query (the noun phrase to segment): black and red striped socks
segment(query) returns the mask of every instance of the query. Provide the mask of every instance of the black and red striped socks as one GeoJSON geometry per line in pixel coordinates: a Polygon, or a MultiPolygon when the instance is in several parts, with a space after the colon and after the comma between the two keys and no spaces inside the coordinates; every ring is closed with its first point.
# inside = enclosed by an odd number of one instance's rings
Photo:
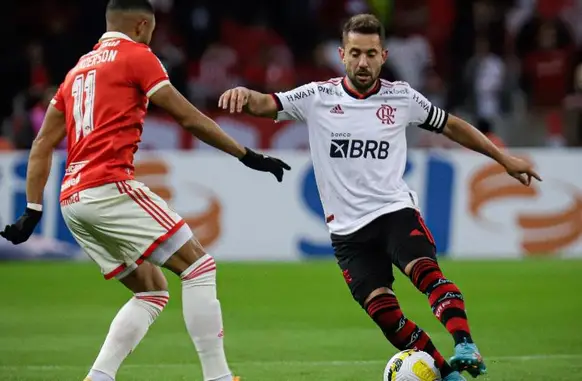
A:
{"type": "Polygon", "coordinates": [[[428,258],[423,258],[413,265],[410,275],[410,279],[417,289],[428,296],[431,307],[434,314],[453,337],[456,345],[463,342],[473,343],[471,336],[470,330],[466,313],[463,295],[457,286],[451,281],[445,278],[438,264],[435,260],[428,258]]]}
{"type": "Polygon", "coordinates": [[[403,314],[401,310],[396,296],[392,294],[381,294],[372,298],[366,305],[366,310],[370,316],[381,329],[388,340],[399,350],[411,349],[415,349],[423,351],[429,354],[435,359],[435,363],[444,377],[453,371],[444,358],[435,347],[430,338],[424,331],[413,322],[407,319],[403,314]]]}

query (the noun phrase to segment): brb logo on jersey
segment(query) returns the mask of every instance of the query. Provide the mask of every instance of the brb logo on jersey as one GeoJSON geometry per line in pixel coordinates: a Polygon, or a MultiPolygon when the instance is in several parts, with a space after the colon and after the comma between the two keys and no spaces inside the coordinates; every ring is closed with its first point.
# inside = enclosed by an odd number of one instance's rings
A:
{"type": "Polygon", "coordinates": [[[356,158],[387,159],[390,145],[388,141],[365,140],[353,139],[344,139],[351,136],[351,133],[332,133],[332,138],[337,137],[342,137],[343,139],[332,139],[330,147],[330,157],[333,158],[354,159],[356,158]]]}

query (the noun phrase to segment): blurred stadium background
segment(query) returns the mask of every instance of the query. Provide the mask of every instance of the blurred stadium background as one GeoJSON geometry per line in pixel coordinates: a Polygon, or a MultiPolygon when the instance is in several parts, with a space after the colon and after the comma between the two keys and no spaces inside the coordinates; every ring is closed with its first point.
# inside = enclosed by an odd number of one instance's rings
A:
{"type": "MultiPolygon", "coordinates": [[[[395,352],[350,297],[334,262],[310,163],[306,127],[300,123],[272,121],[224,114],[216,108],[218,96],[226,89],[240,84],[266,92],[285,90],[311,81],[344,75],[337,53],[342,22],[353,13],[373,12],[387,25],[389,58],[381,75],[388,80],[405,80],[438,105],[466,118],[498,143],[535,162],[545,182],[526,188],[519,186],[492,162],[422,130],[409,130],[410,155],[405,179],[418,192],[425,217],[436,239],[444,268],[465,293],[475,335],[489,363],[490,373],[484,380],[582,380],[581,299],[579,295],[582,247],[582,0],[155,0],[158,25],[152,47],[167,68],[175,85],[198,107],[215,118],[225,130],[247,146],[275,153],[293,166],[282,185],[263,174],[254,173],[184,133],[172,120],[154,108],[150,110],[137,163],[137,177],[170,202],[219,262],[219,290],[225,314],[227,348],[235,370],[250,380],[380,380],[383,364],[395,352]]],[[[63,145],[55,158],[45,197],[45,214],[34,238],[18,248],[0,240],[0,297],[0,380],[80,380],[92,362],[111,319],[129,295],[113,282],[102,282],[97,268],[86,260],[61,220],[58,195],[66,157],[63,145]]],[[[2,40],[0,103],[0,227],[12,222],[24,210],[27,151],[41,124],[47,104],[65,74],[103,33],[105,0],[22,0],[5,3],[0,13],[2,40]]],[[[173,301],[118,376],[120,380],[199,380],[198,362],[181,322],[179,285],[172,281],[173,301]]],[[[426,301],[399,276],[396,287],[406,313],[428,330],[448,357],[453,345],[444,330],[431,315],[426,301]]]]}

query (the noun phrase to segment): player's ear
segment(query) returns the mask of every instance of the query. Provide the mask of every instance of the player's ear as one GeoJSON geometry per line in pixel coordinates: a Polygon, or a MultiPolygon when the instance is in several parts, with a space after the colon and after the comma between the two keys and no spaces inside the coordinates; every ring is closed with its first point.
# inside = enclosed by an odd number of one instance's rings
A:
{"type": "Polygon", "coordinates": [[[385,63],[388,57],[388,50],[386,49],[385,48],[382,52],[382,57],[383,63],[385,63]]]}
{"type": "Polygon", "coordinates": [[[345,54],[345,49],[341,46],[339,47],[338,48],[338,53],[343,63],[344,60],[345,54]]]}
{"type": "Polygon", "coordinates": [[[136,34],[141,37],[145,36],[147,34],[148,24],[148,20],[144,19],[141,19],[136,26],[136,34]]]}

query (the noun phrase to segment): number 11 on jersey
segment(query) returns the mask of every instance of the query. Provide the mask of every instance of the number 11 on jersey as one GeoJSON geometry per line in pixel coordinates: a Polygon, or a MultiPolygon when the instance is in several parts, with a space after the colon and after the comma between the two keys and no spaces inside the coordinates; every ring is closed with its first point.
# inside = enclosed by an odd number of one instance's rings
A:
{"type": "Polygon", "coordinates": [[[94,126],[93,119],[93,115],[95,95],[95,88],[96,70],[92,70],[84,74],[80,74],[75,77],[72,89],[72,95],[74,99],[73,114],[75,122],[76,136],[76,142],[79,142],[80,139],[89,135],[93,130],[94,126]]]}

